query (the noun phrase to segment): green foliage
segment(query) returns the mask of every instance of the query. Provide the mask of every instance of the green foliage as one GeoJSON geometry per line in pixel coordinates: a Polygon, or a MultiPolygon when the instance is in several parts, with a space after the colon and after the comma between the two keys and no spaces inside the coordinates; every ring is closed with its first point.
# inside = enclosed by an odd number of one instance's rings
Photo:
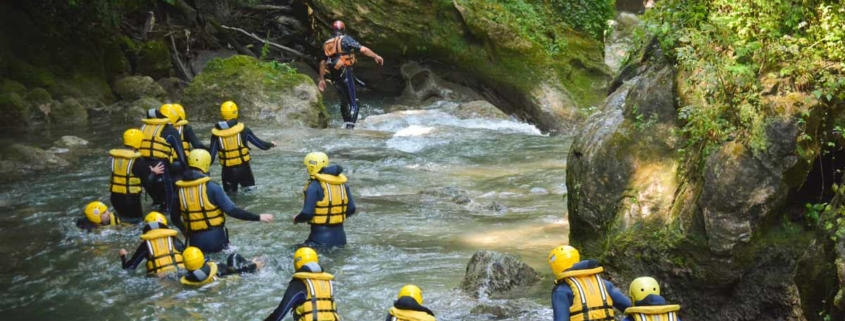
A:
{"type": "Polygon", "coordinates": [[[268,29],[264,44],[262,47],[261,52],[260,59],[265,61],[268,57],[270,53],[270,45],[269,41],[270,37],[270,32],[268,29]]]}
{"type": "Polygon", "coordinates": [[[642,131],[649,128],[657,123],[657,118],[656,114],[652,114],[647,120],[643,114],[639,112],[639,106],[635,105],[632,109],[632,113],[634,116],[634,126],[638,131],[642,131]]]}
{"type": "MultiPolygon", "coordinates": [[[[684,74],[686,82],[680,86],[683,105],[679,117],[685,122],[683,130],[688,138],[688,144],[707,155],[723,142],[737,139],[757,153],[769,147],[765,137],[766,120],[783,112],[774,109],[771,102],[764,99],[765,94],[761,79],[773,79],[781,84],[779,92],[811,92],[820,102],[818,109],[837,99],[845,99],[845,66],[841,63],[845,57],[845,2],[830,0],[666,0],[658,2],[656,9],[646,13],[647,29],[658,38],[661,46],[684,74]]],[[[803,102],[793,102],[800,112],[803,102]]]]}
{"type": "Polygon", "coordinates": [[[615,0],[550,0],[551,4],[555,11],[561,22],[577,30],[585,31],[597,39],[602,39],[606,30],[609,28],[607,21],[613,19],[615,14],[615,0]]]}

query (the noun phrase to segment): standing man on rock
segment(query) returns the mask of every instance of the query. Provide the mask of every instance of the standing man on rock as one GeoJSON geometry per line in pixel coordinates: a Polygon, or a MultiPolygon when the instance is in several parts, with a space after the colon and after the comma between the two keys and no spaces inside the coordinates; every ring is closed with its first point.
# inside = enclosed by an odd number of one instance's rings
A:
{"type": "Polygon", "coordinates": [[[343,128],[350,129],[354,128],[358,115],[359,110],[355,85],[356,81],[353,71],[353,67],[356,62],[355,53],[359,52],[364,55],[373,58],[377,65],[383,65],[383,58],[351,37],[345,34],[345,24],[341,21],[336,21],[331,25],[335,36],[324,43],[324,53],[327,58],[320,63],[319,80],[318,86],[321,92],[325,90],[326,86],[324,76],[328,67],[333,85],[337,91],[341,101],[341,111],[344,122],[343,128]]]}

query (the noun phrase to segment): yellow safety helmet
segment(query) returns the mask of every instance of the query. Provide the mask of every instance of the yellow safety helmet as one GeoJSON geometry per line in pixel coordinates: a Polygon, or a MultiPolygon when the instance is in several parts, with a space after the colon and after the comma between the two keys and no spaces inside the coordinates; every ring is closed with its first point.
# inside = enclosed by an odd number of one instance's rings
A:
{"type": "Polygon", "coordinates": [[[143,132],[138,129],[133,128],[125,131],[123,135],[123,141],[125,146],[131,147],[135,149],[139,149],[141,145],[142,141],[144,137],[143,132]]]}
{"type": "Polygon", "coordinates": [[[184,107],[180,104],[172,104],[172,105],[176,111],[181,121],[182,120],[187,120],[185,111],[184,107]]]}
{"type": "Polygon", "coordinates": [[[422,305],[423,303],[422,292],[420,288],[414,285],[409,284],[402,287],[398,294],[397,298],[406,297],[404,296],[412,297],[418,304],[422,305]]]}
{"type": "Polygon", "coordinates": [[[310,176],[314,176],[320,172],[323,168],[329,165],[329,160],[328,156],[324,153],[320,152],[311,152],[304,157],[304,163],[310,176]]]}
{"type": "Polygon", "coordinates": [[[179,119],[179,114],[173,104],[165,104],[161,106],[159,110],[163,115],[167,117],[172,124],[175,124],[179,119]]]}
{"type": "Polygon", "coordinates": [[[295,270],[299,270],[303,266],[310,263],[318,263],[318,257],[317,253],[314,249],[307,247],[302,247],[295,252],[293,259],[295,270]]]}
{"type": "Polygon", "coordinates": [[[182,254],[184,265],[187,270],[192,271],[199,269],[204,265],[205,261],[204,255],[200,249],[196,247],[190,246],[185,249],[182,254]]]}
{"type": "Polygon", "coordinates": [[[207,150],[201,149],[194,149],[189,153],[188,158],[188,163],[189,167],[195,168],[200,170],[204,173],[208,172],[211,162],[211,156],[207,150]]]}
{"type": "Polygon", "coordinates": [[[84,212],[88,220],[93,223],[97,224],[101,224],[102,220],[101,215],[108,211],[108,207],[103,203],[98,201],[91,202],[85,207],[84,212]]]}
{"type": "Polygon", "coordinates": [[[238,118],[238,106],[232,101],[227,101],[222,104],[220,109],[222,118],[226,121],[238,118]]]}
{"type": "Polygon", "coordinates": [[[654,278],[650,277],[639,277],[632,281],[629,288],[629,294],[631,299],[633,303],[640,301],[644,299],[651,294],[660,295],[660,287],[658,283],[654,278]]]}
{"type": "Polygon", "coordinates": [[[145,223],[159,222],[160,223],[167,225],[168,223],[166,217],[162,214],[158,212],[154,211],[146,215],[145,220],[144,218],[145,223]]]}
{"type": "Polygon", "coordinates": [[[550,253],[548,258],[548,262],[556,278],[560,279],[562,273],[580,261],[580,255],[577,249],[568,245],[564,245],[553,249],[550,253]]]}

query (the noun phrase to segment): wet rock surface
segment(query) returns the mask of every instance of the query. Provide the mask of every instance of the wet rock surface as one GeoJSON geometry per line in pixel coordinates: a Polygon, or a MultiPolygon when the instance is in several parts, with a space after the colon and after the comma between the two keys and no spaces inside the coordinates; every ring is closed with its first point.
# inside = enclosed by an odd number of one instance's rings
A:
{"type": "Polygon", "coordinates": [[[531,286],[541,279],[540,275],[532,268],[523,262],[516,256],[489,251],[481,251],[474,254],[468,263],[465,277],[461,285],[461,289],[469,295],[476,298],[481,297],[505,295],[508,292],[523,287],[531,286]]]}

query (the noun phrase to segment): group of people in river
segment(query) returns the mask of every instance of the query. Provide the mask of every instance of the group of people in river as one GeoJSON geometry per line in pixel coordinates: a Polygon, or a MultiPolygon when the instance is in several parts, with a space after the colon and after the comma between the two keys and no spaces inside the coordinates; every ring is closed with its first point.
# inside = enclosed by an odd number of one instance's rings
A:
{"type": "MultiPolygon", "coordinates": [[[[123,135],[123,148],[111,150],[110,198],[114,213],[101,201],[90,202],[84,209],[85,216],[77,221],[77,226],[87,231],[128,223],[139,224],[141,243],[130,258],[125,248],[119,251],[123,269],[134,271],[144,260],[148,276],[161,277],[176,274],[181,275],[180,282],[188,286],[202,286],[227,276],[255,272],[265,264],[257,259],[249,260],[235,253],[229,255],[225,263],[209,261],[204,255],[223,251],[229,247],[229,232],[225,225],[227,216],[248,221],[273,222],[272,214],[255,214],[237,207],[228,196],[242,190],[249,190],[255,185],[249,144],[263,150],[275,147],[277,143],[260,140],[238,117],[238,107],[234,101],[225,101],[220,108],[221,119],[211,131],[210,144],[203,145],[189,124],[184,107],[179,104],[168,104],[149,110],[140,128],[126,130],[123,135]],[[216,157],[221,167],[222,187],[212,180],[208,172],[216,157]],[[152,198],[154,210],[143,216],[141,193],[145,191],[152,198]],[[178,238],[179,232],[185,237],[185,244],[178,238]]],[[[296,321],[316,321],[341,320],[335,300],[332,274],[327,273],[319,263],[318,250],[345,246],[347,242],[343,225],[347,218],[356,213],[356,206],[341,166],[331,165],[325,152],[313,152],[306,155],[303,162],[309,177],[304,189],[303,209],[292,218],[293,223],[309,223],[310,236],[295,252],[293,257],[294,273],[279,305],[266,320],[282,320],[289,312],[296,321]]],[[[677,321],[678,305],[668,304],[660,294],[660,286],[654,278],[640,277],[631,282],[627,296],[601,276],[603,269],[595,260],[581,260],[578,249],[565,245],[553,249],[547,260],[556,279],[551,299],[555,321],[614,320],[614,308],[626,314],[626,321],[677,321]]],[[[324,44],[327,59],[321,66],[319,88],[324,91],[326,67],[330,69],[334,85],[341,95],[341,106],[345,128],[353,128],[357,117],[356,81],[351,68],[355,62],[354,53],[359,52],[374,58],[377,64],[383,64],[382,58],[343,33],[345,26],[339,20],[332,25],[336,35],[324,44]]],[[[434,321],[436,315],[424,305],[422,289],[410,284],[401,288],[385,320],[434,321]]]]}

